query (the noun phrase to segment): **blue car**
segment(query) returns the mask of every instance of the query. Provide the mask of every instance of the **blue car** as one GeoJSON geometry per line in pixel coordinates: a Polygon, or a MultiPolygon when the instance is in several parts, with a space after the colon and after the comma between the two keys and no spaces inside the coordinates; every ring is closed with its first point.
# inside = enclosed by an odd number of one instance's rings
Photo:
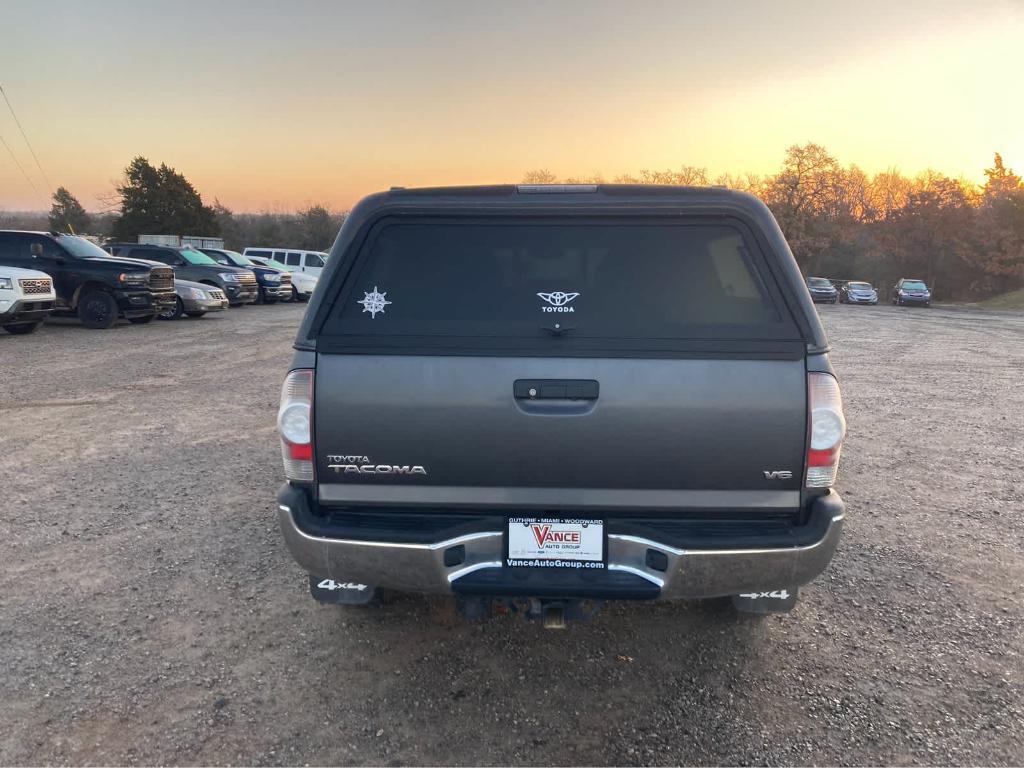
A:
{"type": "Polygon", "coordinates": [[[839,297],[840,303],[876,305],[878,302],[878,294],[876,290],[870,283],[859,281],[848,281],[840,285],[839,292],[839,297]]]}
{"type": "Polygon", "coordinates": [[[897,306],[910,305],[929,307],[931,302],[931,293],[924,281],[917,279],[911,279],[903,278],[898,281],[892,292],[892,303],[897,306]]]}
{"type": "Polygon", "coordinates": [[[204,253],[222,265],[248,268],[256,275],[259,291],[256,303],[272,304],[278,301],[289,301],[292,297],[292,278],[290,273],[285,270],[256,264],[243,255],[231,250],[217,249],[200,249],[204,253]]]}

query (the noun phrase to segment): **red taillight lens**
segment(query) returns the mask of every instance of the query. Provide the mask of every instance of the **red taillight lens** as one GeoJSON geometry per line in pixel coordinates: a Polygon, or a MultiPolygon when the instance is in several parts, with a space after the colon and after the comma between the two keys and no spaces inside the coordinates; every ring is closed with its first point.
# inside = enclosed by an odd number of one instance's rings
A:
{"type": "Polygon", "coordinates": [[[312,449],[310,444],[288,444],[288,449],[289,455],[292,460],[305,461],[312,461],[312,449]]]}
{"type": "Polygon", "coordinates": [[[840,391],[837,381],[830,373],[808,373],[808,403],[810,435],[805,486],[815,488],[831,487],[835,483],[842,442],[845,436],[846,426],[840,391]]]}
{"type": "Polygon", "coordinates": [[[312,413],[313,371],[309,369],[298,369],[290,372],[286,378],[282,388],[277,423],[282,445],[282,454],[286,478],[292,480],[310,482],[314,480],[314,470],[311,441],[312,413]]]}

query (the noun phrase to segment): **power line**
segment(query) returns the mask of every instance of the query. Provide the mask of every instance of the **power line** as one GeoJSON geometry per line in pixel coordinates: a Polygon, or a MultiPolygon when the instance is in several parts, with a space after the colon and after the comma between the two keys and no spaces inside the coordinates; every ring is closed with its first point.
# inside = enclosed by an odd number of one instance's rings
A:
{"type": "Polygon", "coordinates": [[[5,140],[0,135],[0,141],[7,150],[15,164],[21,172],[23,176],[26,180],[39,200],[43,202],[43,198],[39,191],[5,140]]]}
{"type": "Polygon", "coordinates": [[[38,168],[43,179],[52,195],[54,194],[54,189],[43,169],[39,160],[22,126],[6,93],[0,84],[0,93],[6,102],[10,112],[38,168]]]}

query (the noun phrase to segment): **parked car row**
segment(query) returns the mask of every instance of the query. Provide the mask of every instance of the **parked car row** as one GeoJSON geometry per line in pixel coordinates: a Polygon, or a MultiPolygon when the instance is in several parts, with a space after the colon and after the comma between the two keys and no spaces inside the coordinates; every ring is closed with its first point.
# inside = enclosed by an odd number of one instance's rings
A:
{"type": "MultiPolygon", "coordinates": [[[[848,280],[836,281],[820,277],[807,277],[806,284],[812,299],[815,303],[835,303],[877,305],[879,298],[878,291],[869,282],[848,280]]],[[[918,279],[902,278],[896,283],[891,292],[892,305],[912,305],[931,306],[931,292],[923,281],[918,279]]]]}
{"type": "Polygon", "coordinates": [[[184,315],[194,317],[244,304],[308,300],[316,285],[317,276],[269,259],[252,259],[231,250],[111,242],[102,248],[84,237],[52,232],[0,230],[0,327],[13,334],[31,333],[49,314],[77,316],[87,328],[110,328],[120,316],[136,324],[148,323],[155,317],[171,321],[184,315]]]}
{"type": "Polygon", "coordinates": [[[235,306],[255,302],[259,293],[257,279],[254,273],[248,269],[220,264],[208,255],[190,246],[172,247],[126,243],[110,243],[104,249],[114,256],[166,264],[173,269],[175,278],[219,288],[226,295],[230,305],[235,306]]]}

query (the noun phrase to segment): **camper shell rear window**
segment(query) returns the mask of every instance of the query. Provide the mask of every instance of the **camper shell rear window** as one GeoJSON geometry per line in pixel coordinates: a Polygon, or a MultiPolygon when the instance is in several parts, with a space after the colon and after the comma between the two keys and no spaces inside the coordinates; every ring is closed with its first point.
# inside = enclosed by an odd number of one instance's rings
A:
{"type": "Polygon", "coordinates": [[[703,219],[620,217],[386,217],[374,223],[345,270],[334,277],[343,284],[334,292],[317,340],[321,351],[429,351],[437,349],[550,355],[658,351],[667,352],[714,348],[714,342],[801,341],[801,336],[751,234],[741,222],[719,217],[703,219]]]}

